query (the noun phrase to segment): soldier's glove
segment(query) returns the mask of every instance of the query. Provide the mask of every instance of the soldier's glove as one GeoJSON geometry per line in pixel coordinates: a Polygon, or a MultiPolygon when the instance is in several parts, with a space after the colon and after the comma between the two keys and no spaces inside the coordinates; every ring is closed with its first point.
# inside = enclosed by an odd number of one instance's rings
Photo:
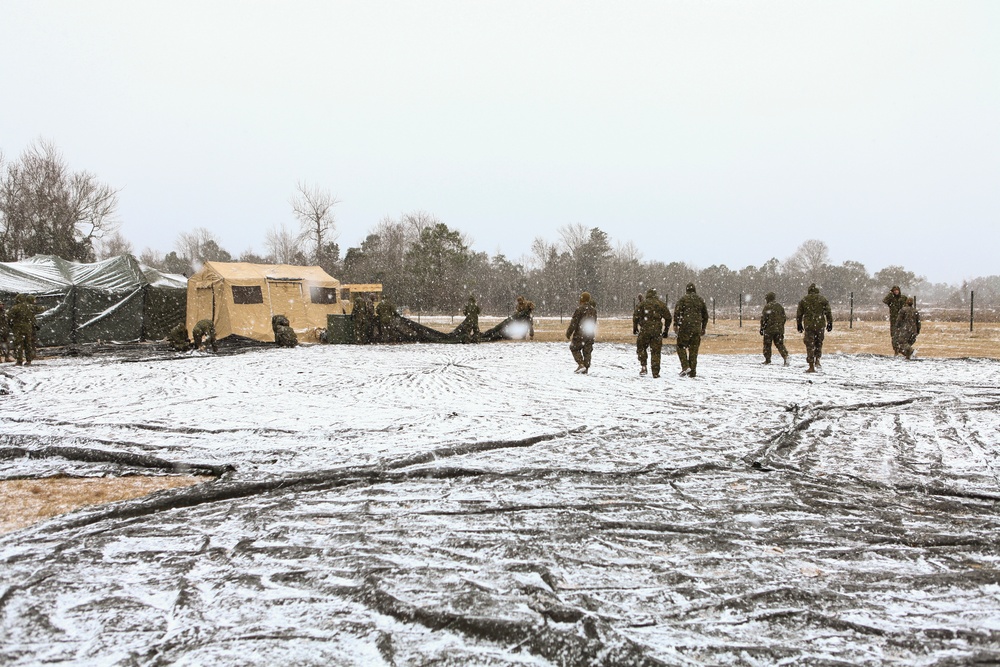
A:
{"type": "Polygon", "coordinates": [[[638,330],[634,329],[633,330],[633,335],[638,335],[638,330]]]}
{"type": "Polygon", "coordinates": [[[832,323],[828,323],[826,327],[827,332],[831,332],[833,330],[833,326],[832,323]]]}
{"type": "Polygon", "coordinates": [[[764,330],[765,329],[761,328],[759,330],[759,335],[763,336],[764,334],[764,330]]]}
{"type": "Polygon", "coordinates": [[[669,338],[669,331],[666,331],[662,333],[662,338],[665,339],[669,338]]]}
{"type": "Polygon", "coordinates": [[[799,333],[803,333],[804,331],[804,330],[803,326],[799,325],[797,326],[797,330],[799,333]]]}
{"type": "Polygon", "coordinates": [[[706,329],[703,328],[701,332],[701,335],[704,336],[706,335],[706,329]]]}

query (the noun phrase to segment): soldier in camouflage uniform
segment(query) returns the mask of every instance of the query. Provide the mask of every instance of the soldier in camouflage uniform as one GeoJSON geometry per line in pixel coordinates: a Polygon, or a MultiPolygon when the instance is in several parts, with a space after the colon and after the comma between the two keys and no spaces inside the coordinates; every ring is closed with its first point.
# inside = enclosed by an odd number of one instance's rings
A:
{"type": "Polygon", "coordinates": [[[914,352],[913,345],[920,332],[921,326],[920,315],[915,306],[913,297],[907,297],[904,307],[900,311],[896,322],[897,332],[897,340],[901,354],[907,359],[911,359],[914,352]]]}
{"type": "Polygon", "coordinates": [[[478,342],[481,333],[478,320],[481,310],[476,301],[475,297],[470,295],[469,300],[463,310],[464,319],[463,324],[464,328],[462,332],[463,341],[467,343],[478,342]]]}
{"type": "Polygon", "coordinates": [[[653,378],[658,378],[660,374],[662,342],[663,337],[669,334],[669,329],[672,318],[669,308],[658,298],[656,289],[649,289],[636,307],[633,314],[633,334],[637,335],[637,356],[641,366],[639,375],[644,377],[647,373],[647,348],[651,359],[652,374],[653,378]]]}
{"type": "Polygon", "coordinates": [[[675,306],[674,315],[674,324],[677,336],[676,348],[681,365],[680,377],[687,376],[693,378],[697,377],[697,359],[701,337],[705,335],[709,318],[707,307],[704,300],[697,294],[694,283],[689,283],[686,287],[686,294],[678,300],[675,306]]]}
{"type": "Polygon", "coordinates": [[[186,327],[184,323],[179,323],[173,328],[169,332],[166,339],[173,349],[178,352],[184,352],[191,349],[192,344],[188,337],[186,327]]]}
{"type": "Polygon", "coordinates": [[[799,302],[796,315],[797,330],[804,335],[808,366],[806,373],[815,373],[817,368],[821,368],[821,357],[824,338],[824,327],[827,332],[832,331],[833,325],[832,311],[827,299],[820,294],[820,290],[815,284],[811,284],[807,291],[807,295],[799,302]]]}
{"type": "Polygon", "coordinates": [[[367,321],[368,317],[368,312],[367,308],[369,301],[364,297],[359,295],[354,298],[352,317],[355,341],[356,344],[367,344],[371,342],[367,335],[371,327],[367,321]]]}
{"type": "Polygon", "coordinates": [[[393,331],[393,322],[397,316],[395,307],[391,300],[383,294],[381,299],[378,304],[375,313],[378,323],[378,340],[382,342],[390,342],[393,331]]]}
{"type": "Polygon", "coordinates": [[[16,365],[30,365],[35,357],[35,344],[36,308],[26,294],[18,294],[15,298],[15,304],[10,310],[8,317],[13,338],[13,346],[16,365]]]}
{"type": "Polygon", "coordinates": [[[217,352],[216,335],[214,324],[210,319],[204,319],[197,322],[191,333],[194,341],[193,347],[198,350],[202,350],[206,344],[211,347],[212,352],[217,352]]]}
{"type": "Polygon", "coordinates": [[[10,324],[6,313],[4,304],[0,301],[0,361],[10,362],[14,360],[12,355],[11,334],[10,324]]]}
{"type": "Polygon", "coordinates": [[[535,305],[532,301],[528,300],[523,296],[518,296],[516,300],[515,312],[512,319],[528,322],[529,330],[529,339],[533,339],[534,335],[533,318],[533,312],[535,305]]]}
{"type": "Polygon", "coordinates": [[[897,323],[900,312],[906,303],[907,297],[901,294],[899,286],[893,286],[890,291],[883,299],[883,303],[887,305],[889,309],[890,335],[894,355],[898,355],[902,353],[898,339],[898,335],[897,323]]]}
{"type": "Polygon", "coordinates": [[[297,336],[291,327],[288,318],[283,315],[279,314],[272,316],[272,329],[274,333],[276,344],[283,347],[294,347],[298,345],[297,336]]]}
{"type": "Polygon", "coordinates": [[[574,359],[578,365],[575,373],[588,374],[591,363],[591,357],[596,331],[597,312],[596,305],[588,292],[583,292],[580,298],[579,305],[572,316],[570,324],[566,332],[566,337],[571,341],[570,349],[574,359]]]}
{"type": "Polygon", "coordinates": [[[759,332],[763,337],[763,348],[764,364],[770,364],[772,355],[772,343],[776,347],[787,367],[789,354],[784,343],[784,331],[786,320],[786,315],[782,305],[776,301],[776,295],[772,292],[765,294],[765,305],[761,312],[759,332]]]}

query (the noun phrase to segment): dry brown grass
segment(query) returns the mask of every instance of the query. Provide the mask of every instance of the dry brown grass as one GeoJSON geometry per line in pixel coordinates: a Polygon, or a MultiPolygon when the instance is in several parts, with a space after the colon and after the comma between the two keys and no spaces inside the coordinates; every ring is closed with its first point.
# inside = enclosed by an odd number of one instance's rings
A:
{"type": "MultiPolygon", "coordinates": [[[[1000,359],[1000,323],[977,323],[973,332],[969,331],[968,323],[933,321],[924,323],[916,344],[917,354],[922,357],[953,358],[974,357],[1000,359]]],[[[848,322],[836,321],[833,332],[828,333],[824,347],[825,352],[892,354],[888,322],[855,321],[851,329],[848,322]]],[[[761,352],[762,341],[756,320],[744,320],[741,328],[737,320],[717,320],[714,324],[710,323],[700,349],[700,354],[755,354],[761,352]]],[[[600,318],[597,342],[634,343],[631,319],[600,318]]],[[[535,318],[535,342],[564,342],[568,319],[550,318],[535,318]]],[[[795,331],[794,321],[790,321],[786,327],[786,344],[791,354],[805,354],[801,335],[795,331]]],[[[449,322],[445,320],[439,323],[432,320],[426,324],[450,332],[449,322]]],[[[488,328],[497,322],[493,319],[482,318],[481,328],[488,328]]],[[[668,342],[674,342],[673,333],[668,342]]]]}
{"type": "Polygon", "coordinates": [[[71,478],[59,477],[31,480],[18,480],[0,481],[0,533],[6,533],[45,519],[89,505],[97,505],[140,497],[159,490],[197,484],[213,478],[188,476],[160,477],[131,476],[126,477],[92,478],[71,478]]]}

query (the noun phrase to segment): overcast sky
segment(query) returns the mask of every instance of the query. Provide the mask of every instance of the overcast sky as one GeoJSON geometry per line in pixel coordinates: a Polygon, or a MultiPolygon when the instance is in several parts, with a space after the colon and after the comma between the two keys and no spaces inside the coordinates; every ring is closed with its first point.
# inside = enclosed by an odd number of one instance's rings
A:
{"type": "Polygon", "coordinates": [[[73,169],[86,169],[120,190],[121,231],[137,247],[171,251],[178,233],[206,226],[236,255],[250,247],[262,253],[267,229],[294,222],[289,201],[299,180],[326,188],[342,201],[335,209],[342,250],[357,244],[380,219],[422,209],[471,236],[476,250],[520,258],[537,235],[554,242],[561,226],[578,223],[608,231],[613,241],[634,241],[649,259],[738,268],[788,256],[807,238],[826,241],[833,261],[860,260],[871,272],[898,263],[936,282],[999,274],[997,224],[1000,212],[1000,2],[844,2],[558,2],[550,1],[290,2],[71,2],[0,0],[0,150],[13,159],[35,138],[53,141],[73,169]]]}

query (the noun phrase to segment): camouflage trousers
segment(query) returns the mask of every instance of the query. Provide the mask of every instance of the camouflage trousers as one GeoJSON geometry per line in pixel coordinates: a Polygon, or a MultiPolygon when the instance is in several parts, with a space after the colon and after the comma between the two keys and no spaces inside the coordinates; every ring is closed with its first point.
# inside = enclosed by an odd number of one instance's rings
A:
{"type": "Polygon", "coordinates": [[[772,343],[774,344],[782,358],[787,360],[788,354],[787,349],[784,343],[784,333],[775,334],[763,333],[763,354],[765,361],[770,362],[772,355],[772,343]]]}
{"type": "Polygon", "coordinates": [[[589,369],[591,362],[591,358],[594,341],[592,338],[586,338],[575,336],[571,339],[570,346],[570,350],[575,361],[580,364],[589,369]]]}
{"type": "Polygon", "coordinates": [[[35,357],[35,351],[34,338],[31,333],[19,332],[15,330],[13,333],[13,352],[17,363],[19,364],[25,361],[30,364],[35,357]]]}
{"type": "Polygon", "coordinates": [[[912,356],[914,350],[913,346],[917,338],[917,334],[910,331],[902,331],[898,333],[896,341],[899,349],[899,353],[903,355],[908,359],[912,356]]]}
{"type": "Polygon", "coordinates": [[[804,336],[803,340],[806,348],[807,363],[811,365],[815,363],[820,363],[823,342],[825,337],[825,332],[822,328],[818,329],[810,329],[806,328],[804,332],[804,336]]]}
{"type": "Polygon", "coordinates": [[[902,354],[902,347],[899,340],[899,333],[897,324],[893,321],[890,321],[890,338],[894,354],[902,354]]]}
{"type": "Polygon", "coordinates": [[[640,331],[638,335],[636,344],[637,348],[637,356],[640,363],[644,369],[647,365],[647,347],[651,358],[651,370],[654,375],[659,375],[661,363],[662,339],[662,334],[657,331],[640,331]]]}
{"type": "Polygon", "coordinates": [[[686,370],[690,371],[690,376],[696,376],[697,359],[701,336],[699,335],[693,335],[679,334],[677,340],[676,347],[682,370],[686,370]]]}

